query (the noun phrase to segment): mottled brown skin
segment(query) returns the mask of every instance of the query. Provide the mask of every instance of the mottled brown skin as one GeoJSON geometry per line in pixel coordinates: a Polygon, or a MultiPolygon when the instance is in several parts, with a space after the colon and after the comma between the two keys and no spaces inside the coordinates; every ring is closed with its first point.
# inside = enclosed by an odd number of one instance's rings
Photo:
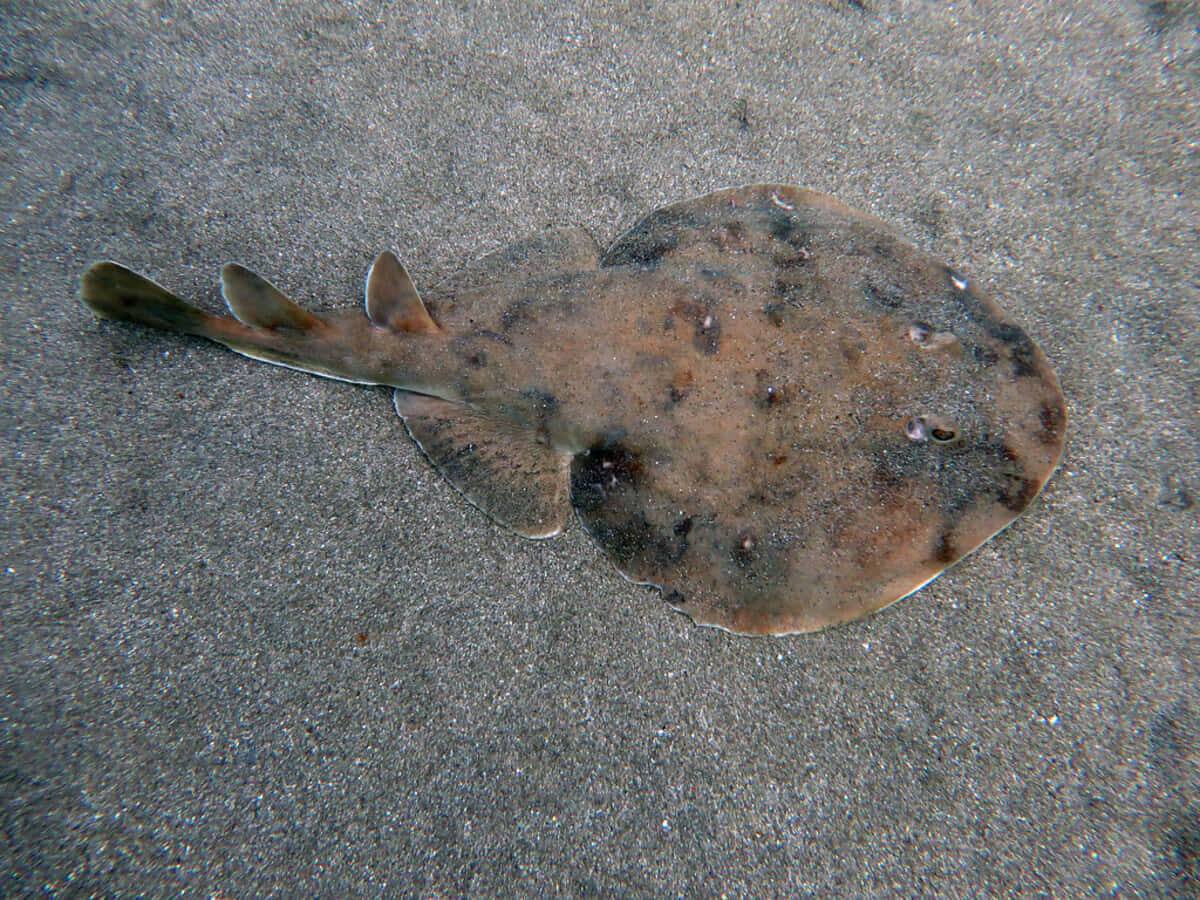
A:
{"type": "Polygon", "coordinates": [[[571,229],[550,233],[486,258],[430,292],[423,309],[392,268],[380,266],[372,324],[362,313],[307,326],[297,308],[262,300],[256,283],[238,308],[240,273],[225,285],[232,306],[249,326],[189,309],[182,325],[123,284],[113,264],[98,264],[84,299],[102,314],[200,334],[256,357],[344,379],[398,386],[396,405],[412,433],[444,475],[485,511],[528,536],[548,536],[563,527],[568,502],[620,570],[634,581],[660,586],[667,601],[702,623],[745,633],[808,632],[880,609],[920,587],[1012,521],[1034,498],[1061,457],[1067,415],[1057,379],[1035,344],[995,304],[954,272],[902,240],[885,225],[826,196],[791,186],[759,185],[712,194],[653,212],[600,256],[584,233],[571,229]]]}

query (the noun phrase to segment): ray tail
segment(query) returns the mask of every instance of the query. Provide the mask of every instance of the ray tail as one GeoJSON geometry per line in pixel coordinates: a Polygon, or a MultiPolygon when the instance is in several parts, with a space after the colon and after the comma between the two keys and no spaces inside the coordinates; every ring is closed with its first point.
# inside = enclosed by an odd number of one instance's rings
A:
{"type": "Polygon", "coordinates": [[[150,279],[108,260],[94,264],[82,276],[81,301],[101,317],[207,338],[248,357],[323,376],[363,384],[381,384],[445,397],[448,392],[445,342],[438,327],[426,311],[406,272],[393,255],[385,252],[376,262],[367,289],[367,313],[357,310],[320,316],[305,310],[264,279],[234,262],[222,269],[222,293],[233,316],[213,315],[188,303],[150,279]]]}

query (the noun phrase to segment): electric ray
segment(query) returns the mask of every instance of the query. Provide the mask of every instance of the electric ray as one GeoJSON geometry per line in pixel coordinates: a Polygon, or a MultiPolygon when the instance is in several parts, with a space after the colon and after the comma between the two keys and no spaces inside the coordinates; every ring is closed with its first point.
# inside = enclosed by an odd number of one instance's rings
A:
{"type": "Polygon", "coordinates": [[[116,263],[98,262],[83,275],[82,300],[102,316],[205,337],[250,357],[346,381],[393,387],[396,411],[436,469],[483,512],[524,536],[542,538],[561,531],[573,506],[585,528],[628,579],[660,588],[666,601],[700,623],[745,633],[800,633],[860,617],[912,593],[1014,520],[1033,500],[1061,457],[1066,427],[1065,403],[1055,374],[1028,334],[966,278],[908,243],[884,223],[822,194],[790,186],[756,185],[713,193],[651,212],[603,253],[581,228],[555,229],[489,255],[438,285],[422,300],[396,256],[381,253],[367,276],[365,312],[314,315],[236,263],[223,268],[223,294],[235,318],[208,314],[116,263]]]}

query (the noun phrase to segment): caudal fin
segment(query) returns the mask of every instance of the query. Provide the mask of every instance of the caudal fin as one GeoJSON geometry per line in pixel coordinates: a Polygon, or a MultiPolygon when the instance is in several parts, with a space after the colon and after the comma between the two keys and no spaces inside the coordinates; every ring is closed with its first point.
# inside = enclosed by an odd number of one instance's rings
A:
{"type": "Polygon", "coordinates": [[[93,264],[83,275],[80,297],[83,303],[100,316],[144,325],[160,329],[208,337],[211,333],[213,320],[217,318],[189,304],[156,283],[114,262],[104,261],[93,264]]]}

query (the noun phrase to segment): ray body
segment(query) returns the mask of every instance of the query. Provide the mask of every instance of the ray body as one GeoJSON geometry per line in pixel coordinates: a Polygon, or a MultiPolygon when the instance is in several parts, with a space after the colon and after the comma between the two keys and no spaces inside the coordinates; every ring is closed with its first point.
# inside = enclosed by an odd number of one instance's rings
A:
{"type": "Polygon", "coordinates": [[[114,263],[98,263],[84,277],[83,300],[102,315],[204,336],[253,357],[345,380],[396,387],[395,403],[411,434],[446,478],[493,518],[532,538],[558,533],[573,505],[583,524],[626,577],[662,588],[665,599],[700,623],[747,633],[807,632],[877,610],[917,589],[1012,521],[1033,499],[1062,456],[1066,408],[1056,377],[1037,347],[1012,320],[962,276],[908,244],[882,223],[816,192],[780,185],[758,185],[716,193],[657,210],[603,252],[578,228],[548,232],[482,259],[420,298],[399,261],[383,253],[368,278],[366,313],[314,317],[244,268],[225,267],[225,295],[238,320],[206,314],[114,263]]]}

